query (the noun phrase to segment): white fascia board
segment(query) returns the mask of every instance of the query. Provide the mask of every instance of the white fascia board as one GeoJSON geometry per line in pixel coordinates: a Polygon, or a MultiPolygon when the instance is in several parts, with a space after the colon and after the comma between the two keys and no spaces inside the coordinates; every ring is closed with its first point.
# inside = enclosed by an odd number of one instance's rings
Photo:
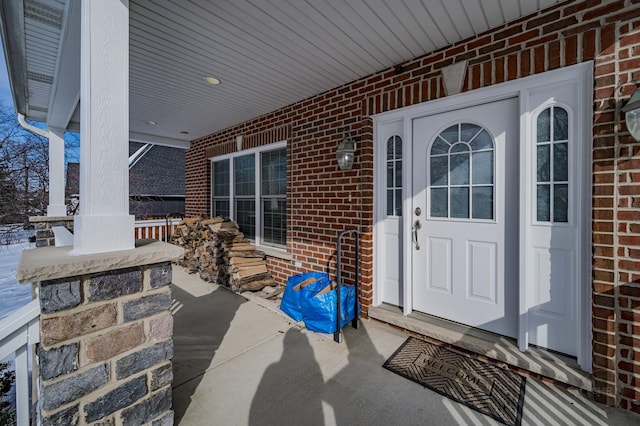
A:
{"type": "Polygon", "coordinates": [[[24,27],[24,1],[17,1],[0,2],[0,30],[3,41],[3,48],[6,62],[9,84],[12,94],[16,112],[28,116],[27,103],[26,53],[24,27]]]}
{"type": "Polygon", "coordinates": [[[80,38],[81,13],[79,0],[68,0],[66,4],[60,39],[56,68],[48,109],[47,124],[52,127],[67,129],[71,119],[80,99],[80,38]]]}
{"type": "Polygon", "coordinates": [[[190,147],[190,141],[186,141],[178,139],[160,136],[153,135],[134,132],[129,132],[129,140],[133,142],[146,143],[157,145],[170,147],[174,148],[189,149],[190,147]]]}

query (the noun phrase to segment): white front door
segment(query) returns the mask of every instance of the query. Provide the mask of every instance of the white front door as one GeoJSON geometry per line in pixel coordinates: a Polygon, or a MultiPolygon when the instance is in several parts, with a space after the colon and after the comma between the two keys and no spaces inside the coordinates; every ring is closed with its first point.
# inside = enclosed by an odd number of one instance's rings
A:
{"type": "Polygon", "coordinates": [[[513,98],[413,119],[413,150],[412,211],[407,212],[413,225],[412,268],[413,306],[415,310],[515,338],[518,330],[518,164],[519,128],[518,100],[513,98]]]}
{"type": "Polygon", "coordinates": [[[405,315],[418,311],[516,338],[520,351],[526,351],[530,344],[575,356],[582,369],[591,371],[591,285],[592,281],[591,260],[591,142],[593,77],[593,63],[580,64],[428,102],[375,116],[376,146],[374,257],[375,261],[374,304],[401,304],[405,315]],[[397,178],[390,179],[389,137],[404,134],[402,173],[403,179],[401,215],[396,212],[398,192],[397,178]],[[410,230],[416,221],[420,222],[420,229],[410,230]]]}

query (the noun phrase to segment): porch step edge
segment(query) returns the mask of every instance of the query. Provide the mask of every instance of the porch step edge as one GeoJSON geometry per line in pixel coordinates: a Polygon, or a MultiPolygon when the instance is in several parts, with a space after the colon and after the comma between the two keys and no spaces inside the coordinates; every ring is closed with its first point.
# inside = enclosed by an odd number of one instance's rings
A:
{"type": "Polygon", "coordinates": [[[479,330],[420,314],[412,314],[406,317],[398,307],[381,305],[374,307],[370,307],[368,311],[369,317],[442,342],[447,343],[507,364],[589,392],[592,392],[592,379],[590,374],[580,370],[574,359],[533,347],[526,353],[520,352],[516,344],[515,340],[479,330]]]}

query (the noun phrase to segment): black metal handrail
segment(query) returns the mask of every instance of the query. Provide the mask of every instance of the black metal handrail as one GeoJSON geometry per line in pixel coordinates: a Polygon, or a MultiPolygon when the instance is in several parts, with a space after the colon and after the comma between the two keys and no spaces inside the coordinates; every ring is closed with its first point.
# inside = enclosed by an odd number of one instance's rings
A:
{"type": "Polygon", "coordinates": [[[351,233],[355,233],[355,278],[354,317],[351,323],[352,327],[358,329],[358,320],[359,316],[358,311],[358,294],[359,272],[359,241],[360,235],[358,230],[354,229],[341,231],[338,235],[337,244],[336,267],[336,276],[337,284],[336,289],[337,305],[336,331],[334,334],[334,341],[340,343],[341,339],[341,299],[340,290],[343,284],[342,282],[341,245],[341,241],[343,236],[351,233]]]}
{"type": "Polygon", "coordinates": [[[184,219],[185,215],[181,213],[168,213],[165,217],[165,233],[164,238],[165,236],[165,242],[169,242],[170,241],[169,226],[169,219],[177,218],[184,219]]]}

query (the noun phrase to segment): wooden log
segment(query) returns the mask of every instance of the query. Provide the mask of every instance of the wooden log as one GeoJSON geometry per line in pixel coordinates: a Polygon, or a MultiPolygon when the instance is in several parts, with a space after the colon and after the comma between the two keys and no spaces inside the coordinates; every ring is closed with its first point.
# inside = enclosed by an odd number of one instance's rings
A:
{"type": "Polygon", "coordinates": [[[228,250],[239,251],[255,251],[256,247],[252,244],[248,243],[224,243],[223,242],[222,247],[228,250]]]}
{"type": "Polygon", "coordinates": [[[253,276],[269,272],[268,271],[266,265],[262,265],[258,266],[254,266],[246,268],[239,269],[238,271],[233,273],[233,278],[239,280],[252,276],[253,276]]]}
{"type": "Polygon", "coordinates": [[[266,279],[254,281],[247,283],[239,285],[239,292],[248,291],[259,291],[268,286],[275,286],[278,284],[271,278],[266,278],[266,279]]]}
{"type": "Polygon", "coordinates": [[[223,216],[216,216],[216,217],[208,219],[202,220],[201,223],[204,226],[215,224],[217,223],[221,223],[225,222],[225,220],[223,216]]]}
{"type": "Polygon", "coordinates": [[[240,291],[259,291],[266,286],[275,286],[277,285],[275,281],[272,276],[268,273],[262,274],[250,277],[240,280],[232,280],[231,287],[240,291]]]}
{"type": "Polygon", "coordinates": [[[234,236],[239,233],[239,226],[234,222],[229,221],[225,222],[218,222],[207,225],[213,232],[220,233],[233,233],[234,236]]]}
{"type": "Polygon", "coordinates": [[[254,266],[257,265],[264,264],[263,258],[255,257],[233,257],[229,259],[229,265],[240,267],[254,266]]]}
{"type": "Polygon", "coordinates": [[[229,251],[231,252],[227,252],[228,257],[231,258],[237,257],[254,258],[260,258],[260,259],[264,258],[264,254],[260,252],[254,251],[255,252],[250,252],[242,251],[244,252],[229,251]]]}
{"type": "Polygon", "coordinates": [[[184,248],[184,255],[175,262],[182,265],[191,273],[198,272],[203,280],[231,287],[233,291],[259,290],[268,285],[272,286],[276,284],[267,267],[264,253],[258,250],[243,234],[236,223],[219,216],[214,218],[206,219],[200,217],[183,220],[177,227],[171,239],[172,243],[180,245],[184,248]]]}

